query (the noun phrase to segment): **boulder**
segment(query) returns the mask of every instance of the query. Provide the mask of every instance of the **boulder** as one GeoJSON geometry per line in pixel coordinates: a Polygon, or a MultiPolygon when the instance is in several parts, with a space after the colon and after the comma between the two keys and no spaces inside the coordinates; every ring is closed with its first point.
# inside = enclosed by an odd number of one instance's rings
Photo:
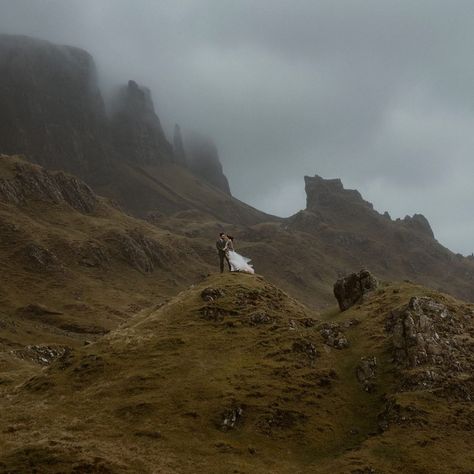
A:
{"type": "Polygon", "coordinates": [[[260,311],[254,313],[249,316],[249,323],[251,326],[255,326],[265,324],[269,324],[273,322],[275,318],[273,318],[265,312],[264,311],[260,311]]]}
{"type": "Polygon", "coordinates": [[[378,285],[376,278],[367,270],[362,270],[358,273],[353,273],[345,277],[338,279],[334,285],[334,295],[338,302],[341,311],[345,311],[355,304],[360,301],[365,294],[376,289],[378,285]]]}

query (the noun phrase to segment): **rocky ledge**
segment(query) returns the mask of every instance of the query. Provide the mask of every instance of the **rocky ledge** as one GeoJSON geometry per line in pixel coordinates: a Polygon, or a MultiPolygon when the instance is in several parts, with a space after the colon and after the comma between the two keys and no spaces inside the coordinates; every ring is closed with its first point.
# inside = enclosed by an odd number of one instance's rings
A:
{"type": "Polygon", "coordinates": [[[0,155],[0,161],[10,161],[9,166],[11,172],[6,176],[0,176],[0,201],[17,205],[23,204],[27,201],[46,201],[56,203],[65,203],[82,213],[91,213],[97,208],[98,199],[91,189],[85,183],[74,177],[63,172],[54,172],[48,171],[38,166],[29,164],[18,158],[0,155]]]}

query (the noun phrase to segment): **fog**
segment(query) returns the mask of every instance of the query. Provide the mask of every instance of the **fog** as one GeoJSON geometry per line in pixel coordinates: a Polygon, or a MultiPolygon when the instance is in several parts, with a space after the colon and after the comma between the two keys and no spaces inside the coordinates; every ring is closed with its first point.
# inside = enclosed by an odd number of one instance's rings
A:
{"type": "Polygon", "coordinates": [[[472,55],[474,35],[474,1],[396,0],[286,0],[193,0],[167,1],[139,0],[0,0],[0,32],[24,34],[85,48],[95,57],[105,94],[111,86],[132,79],[151,88],[158,114],[169,134],[176,121],[184,130],[198,130],[214,137],[233,195],[256,207],[285,217],[305,206],[303,175],[318,174],[328,178],[341,177],[346,187],[356,188],[381,211],[388,210],[393,217],[422,212],[429,220],[439,241],[453,250],[466,254],[474,251],[474,222],[472,209],[474,202],[474,63],[472,55]]]}

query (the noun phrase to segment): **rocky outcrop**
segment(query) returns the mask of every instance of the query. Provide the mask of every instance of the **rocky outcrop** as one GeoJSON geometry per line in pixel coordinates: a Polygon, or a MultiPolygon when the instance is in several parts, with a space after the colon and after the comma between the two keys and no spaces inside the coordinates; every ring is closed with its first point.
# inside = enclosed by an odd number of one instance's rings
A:
{"type": "Polygon", "coordinates": [[[22,349],[12,351],[13,355],[21,359],[32,361],[38,364],[46,366],[50,364],[57,359],[65,355],[69,348],[62,346],[38,345],[30,345],[22,349]]]}
{"type": "Polygon", "coordinates": [[[6,177],[0,177],[0,201],[18,205],[24,204],[28,201],[48,201],[56,204],[65,203],[80,212],[85,213],[92,213],[98,204],[98,198],[86,184],[74,177],[63,172],[51,172],[37,166],[28,164],[7,156],[0,155],[0,160],[8,163],[12,172],[6,177]]]}
{"type": "Polygon", "coordinates": [[[334,285],[334,295],[338,302],[341,311],[345,311],[355,304],[360,301],[365,294],[377,288],[378,283],[375,277],[368,270],[362,270],[358,273],[353,273],[343,278],[338,279],[334,285]]]}
{"type": "Polygon", "coordinates": [[[236,404],[235,405],[225,410],[219,417],[217,421],[216,425],[220,430],[225,432],[232,430],[236,428],[243,423],[244,410],[242,406],[236,404]]]}
{"type": "Polygon", "coordinates": [[[404,225],[417,232],[419,232],[429,237],[434,238],[434,234],[429,222],[424,215],[420,214],[415,214],[411,217],[407,215],[402,222],[404,225]]]}
{"type": "Polygon", "coordinates": [[[218,288],[205,288],[201,293],[201,297],[204,301],[211,302],[212,302],[225,295],[225,293],[222,289],[218,288]]]}
{"type": "Polygon", "coordinates": [[[188,151],[188,166],[194,173],[225,193],[231,195],[228,181],[223,172],[217,149],[212,140],[207,137],[197,134],[193,134],[186,142],[186,147],[188,151]]]}
{"type": "Polygon", "coordinates": [[[159,119],[155,111],[150,90],[130,80],[127,85],[120,90],[115,101],[112,121],[113,141],[118,154],[125,160],[141,164],[152,164],[162,160],[172,160],[172,148],[165,136],[159,119]]]}
{"type": "Polygon", "coordinates": [[[167,268],[173,258],[168,249],[159,241],[150,238],[138,229],[126,232],[110,232],[103,238],[113,247],[114,256],[121,259],[141,273],[150,273],[154,271],[156,267],[161,268],[167,268]]]}
{"type": "Polygon", "coordinates": [[[474,369],[474,361],[472,350],[474,343],[472,332],[469,328],[472,323],[473,313],[467,309],[461,313],[452,310],[442,302],[426,296],[416,296],[411,298],[407,305],[390,313],[387,319],[386,329],[391,335],[394,361],[401,369],[405,369],[401,387],[406,390],[411,390],[431,388],[440,388],[442,393],[447,393],[468,400],[474,399],[474,380],[472,376],[474,369]]]}
{"type": "Polygon", "coordinates": [[[374,206],[367,201],[365,201],[357,190],[351,190],[345,189],[340,179],[325,179],[317,175],[313,177],[305,176],[305,189],[307,197],[307,210],[317,210],[321,208],[330,208],[336,210],[342,210],[355,205],[372,210],[374,206]]]}
{"type": "Polygon", "coordinates": [[[407,306],[399,313],[392,313],[391,318],[391,331],[393,335],[392,340],[394,348],[394,356],[397,363],[407,367],[416,367],[428,363],[435,363],[441,360],[443,352],[450,351],[449,346],[450,342],[441,339],[436,329],[436,320],[440,323],[447,318],[451,319],[447,308],[442,304],[438,303],[432,299],[427,297],[413,297],[407,306]]]}
{"type": "Polygon", "coordinates": [[[343,330],[339,324],[335,323],[324,323],[320,332],[320,333],[324,340],[326,345],[337,349],[341,349],[348,348],[349,344],[343,330]]]}
{"type": "Polygon", "coordinates": [[[74,47],[60,46],[51,43],[22,36],[0,35],[0,133],[0,152],[10,154],[23,154],[29,159],[49,168],[65,170],[84,177],[105,169],[110,155],[108,144],[108,128],[104,105],[97,83],[97,75],[93,58],[85,51],[74,47]]]}

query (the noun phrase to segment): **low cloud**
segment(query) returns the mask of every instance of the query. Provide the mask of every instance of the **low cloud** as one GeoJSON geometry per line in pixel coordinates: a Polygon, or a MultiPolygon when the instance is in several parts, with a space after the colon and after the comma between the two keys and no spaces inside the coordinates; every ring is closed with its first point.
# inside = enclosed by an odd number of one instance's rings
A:
{"type": "Polygon", "coordinates": [[[288,215],[305,206],[303,175],[318,175],[341,178],[347,187],[357,187],[380,211],[388,210],[394,218],[419,211],[428,217],[440,242],[458,252],[474,252],[473,202],[474,107],[472,46],[474,38],[474,3],[461,0],[450,2],[432,0],[385,2],[378,0],[299,1],[269,0],[229,2],[214,0],[176,1],[77,0],[0,0],[0,31],[34,36],[84,47],[96,57],[104,89],[132,78],[151,88],[160,117],[169,132],[176,121],[186,130],[199,129],[214,138],[235,196],[273,214],[288,215]]]}

